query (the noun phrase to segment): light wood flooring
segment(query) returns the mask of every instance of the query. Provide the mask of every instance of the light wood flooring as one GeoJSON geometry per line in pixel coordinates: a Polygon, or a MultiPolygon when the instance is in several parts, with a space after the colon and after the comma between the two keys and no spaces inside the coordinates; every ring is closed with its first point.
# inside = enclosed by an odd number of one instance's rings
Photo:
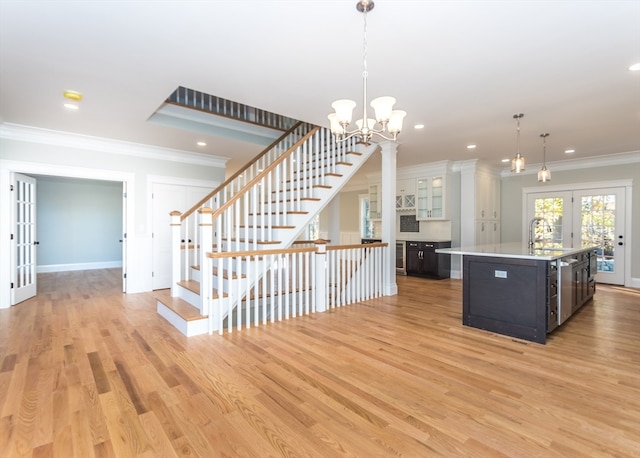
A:
{"type": "Polygon", "coordinates": [[[218,457],[459,457],[630,457],[640,455],[640,291],[600,285],[594,299],[542,345],[461,326],[461,281],[398,277],[399,293],[332,311],[230,334],[185,338],[157,314],[153,293],[122,295],[119,269],[40,274],[38,296],[0,313],[0,456],[69,457],[162,457],[185,456],[218,457]]]}

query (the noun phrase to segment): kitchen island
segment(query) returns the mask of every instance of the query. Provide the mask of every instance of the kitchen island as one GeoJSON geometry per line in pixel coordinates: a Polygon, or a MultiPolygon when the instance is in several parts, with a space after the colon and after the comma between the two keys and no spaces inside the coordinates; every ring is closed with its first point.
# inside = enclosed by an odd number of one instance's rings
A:
{"type": "Polygon", "coordinates": [[[565,248],[531,248],[525,242],[441,249],[435,252],[462,255],[463,275],[463,324],[469,326],[544,344],[548,334],[563,324],[568,318],[593,297],[595,292],[596,254],[594,248],[569,249],[565,248]]]}

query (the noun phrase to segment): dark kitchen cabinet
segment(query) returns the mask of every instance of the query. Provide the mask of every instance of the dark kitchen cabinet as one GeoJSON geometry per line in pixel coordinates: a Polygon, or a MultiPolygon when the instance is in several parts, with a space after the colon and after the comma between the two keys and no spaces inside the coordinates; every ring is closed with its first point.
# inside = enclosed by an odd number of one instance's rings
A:
{"type": "Polygon", "coordinates": [[[434,251],[440,248],[451,248],[451,242],[426,242],[408,241],[406,244],[406,274],[411,275],[437,279],[450,278],[450,256],[446,254],[439,254],[434,251]]]}

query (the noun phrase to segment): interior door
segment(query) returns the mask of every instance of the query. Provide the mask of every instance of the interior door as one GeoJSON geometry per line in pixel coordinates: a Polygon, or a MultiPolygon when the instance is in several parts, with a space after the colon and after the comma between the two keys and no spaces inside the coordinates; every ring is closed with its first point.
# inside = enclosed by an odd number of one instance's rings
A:
{"type": "Polygon", "coordinates": [[[597,269],[596,282],[624,285],[625,247],[625,188],[608,188],[603,189],[580,190],[574,192],[574,212],[580,216],[574,219],[574,246],[578,247],[587,246],[597,246],[597,269]]]}
{"type": "Polygon", "coordinates": [[[12,248],[12,289],[11,306],[35,296],[37,292],[37,271],[36,210],[36,179],[14,172],[13,176],[12,193],[13,204],[12,217],[13,221],[12,248]]]}
{"type": "Polygon", "coordinates": [[[153,188],[153,246],[152,250],[153,256],[153,290],[171,288],[171,229],[169,212],[176,211],[184,212],[210,192],[213,188],[205,187],[176,185],[172,184],[154,183],[153,188]]]}

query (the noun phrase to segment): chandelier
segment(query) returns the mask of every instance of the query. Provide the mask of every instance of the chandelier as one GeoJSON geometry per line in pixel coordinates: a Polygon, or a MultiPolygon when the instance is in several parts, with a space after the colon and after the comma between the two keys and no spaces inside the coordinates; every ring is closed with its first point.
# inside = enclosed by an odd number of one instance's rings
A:
{"type": "Polygon", "coordinates": [[[551,180],[551,172],[547,169],[546,164],[546,138],[551,134],[547,133],[539,134],[543,139],[543,163],[542,167],[538,173],[538,182],[546,182],[551,180]]]}
{"type": "Polygon", "coordinates": [[[331,131],[339,140],[343,141],[355,136],[360,137],[363,142],[367,143],[375,134],[387,140],[395,141],[402,128],[403,120],[406,115],[405,111],[392,109],[396,101],[393,97],[385,96],[373,99],[370,104],[375,113],[375,118],[369,118],[367,114],[367,23],[366,19],[367,13],[373,9],[375,3],[370,0],[361,0],[356,3],[356,9],[363,14],[364,19],[363,60],[363,107],[362,118],[355,122],[357,129],[353,130],[348,129],[352,121],[353,110],[357,102],[345,99],[332,102],[332,108],[336,111],[328,115],[331,131]]]}
{"type": "Polygon", "coordinates": [[[525,159],[520,153],[520,119],[525,115],[521,113],[513,114],[513,118],[517,120],[517,136],[516,155],[512,161],[512,165],[511,172],[518,173],[522,173],[525,169],[525,159]]]}

